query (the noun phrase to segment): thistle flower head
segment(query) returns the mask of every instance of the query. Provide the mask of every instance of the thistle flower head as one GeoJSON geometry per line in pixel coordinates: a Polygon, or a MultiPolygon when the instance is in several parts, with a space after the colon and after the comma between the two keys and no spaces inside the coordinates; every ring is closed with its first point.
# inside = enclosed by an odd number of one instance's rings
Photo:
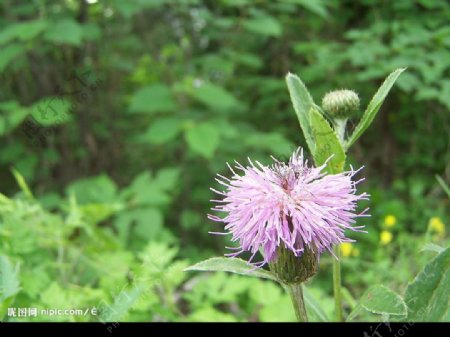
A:
{"type": "Polygon", "coordinates": [[[345,236],[344,230],[362,231],[362,226],[353,226],[357,217],[364,216],[366,211],[356,213],[357,201],[368,198],[366,193],[356,194],[356,183],[351,178],[358,172],[353,170],[335,175],[323,173],[326,164],[319,167],[309,166],[303,155],[303,151],[299,148],[291,157],[287,164],[274,159],[273,166],[265,166],[258,162],[253,163],[249,158],[250,165],[245,167],[238,163],[235,170],[229,165],[232,174],[231,180],[218,174],[217,181],[226,187],[225,191],[212,190],[221,196],[220,200],[211,200],[217,204],[212,210],[225,213],[224,218],[214,215],[208,216],[211,220],[224,223],[226,234],[232,234],[232,241],[239,241],[239,247],[236,252],[226,255],[235,257],[245,251],[253,253],[250,262],[261,248],[264,257],[263,261],[255,265],[259,266],[277,261],[277,252],[289,250],[297,258],[304,254],[318,256],[326,250],[331,252],[334,244],[354,241],[345,236]]]}
{"type": "Polygon", "coordinates": [[[339,118],[347,118],[351,117],[358,111],[360,102],[358,95],[355,91],[346,89],[342,89],[329,92],[323,97],[322,102],[322,106],[325,111],[329,113],[332,117],[339,118]]]}

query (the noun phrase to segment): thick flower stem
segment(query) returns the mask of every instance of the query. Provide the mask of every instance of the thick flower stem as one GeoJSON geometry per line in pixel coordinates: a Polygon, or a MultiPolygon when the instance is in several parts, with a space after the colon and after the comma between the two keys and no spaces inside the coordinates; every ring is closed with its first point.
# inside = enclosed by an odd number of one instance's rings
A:
{"type": "Polygon", "coordinates": [[[286,284],[285,287],[289,294],[291,298],[297,319],[300,322],[306,322],[308,321],[307,314],[304,302],[303,294],[302,285],[301,283],[297,283],[293,284],[286,284]]]}
{"type": "Polygon", "coordinates": [[[336,321],[341,322],[343,321],[342,301],[341,282],[340,258],[340,246],[338,245],[334,247],[334,253],[338,259],[333,259],[333,287],[335,303],[335,315],[336,321]]]}

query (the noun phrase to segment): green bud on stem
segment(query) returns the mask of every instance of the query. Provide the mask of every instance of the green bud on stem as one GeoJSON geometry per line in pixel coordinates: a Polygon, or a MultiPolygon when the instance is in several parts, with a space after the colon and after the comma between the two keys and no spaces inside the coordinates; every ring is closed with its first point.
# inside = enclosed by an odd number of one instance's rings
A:
{"type": "Polygon", "coordinates": [[[358,111],[360,102],[359,98],[357,93],[352,90],[344,89],[341,90],[331,91],[324,96],[322,100],[322,108],[332,117],[336,119],[346,119],[352,117],[358,111]]]}

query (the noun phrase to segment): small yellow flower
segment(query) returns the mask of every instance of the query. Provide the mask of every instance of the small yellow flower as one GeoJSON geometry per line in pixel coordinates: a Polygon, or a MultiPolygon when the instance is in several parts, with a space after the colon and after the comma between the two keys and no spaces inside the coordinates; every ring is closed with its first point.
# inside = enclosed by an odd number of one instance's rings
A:
{"type": "Polygon", "coordinates": [[[394,227],[397,222],[397,220],[395,216],[393,215],[387,215],[384,220],[384,223],[385,227],[390,228],[394,227]]]}
{"type": "Polygon", "coordinates": [[[357,257],[360,255],[360,250],[358,248],[354,248],[352,252],[352,256],[357,257]]]}
{"type": "Polygon", "coordinates": [[[428,225],[429,230],[438,234],[438,236],[444,236],[445,232],[445,225],[442,221],[440,217],[433,217],[431,218],[430,219],[428,225]]]}
{"type": "Polygon", "coordinates": [[[349,257],[354,249],[352,243],[346,242],[345,242],[340,245],[340,247],[341,253],[343,257],[349,257]]]}
{"type": "Polygon", "coordinates": [[[389,244],[392,240],[393,238],[393,234],[390,232],[386,230],[383,230],[380,234],[380,244],[384,246],[385,245],[389,244]]]}

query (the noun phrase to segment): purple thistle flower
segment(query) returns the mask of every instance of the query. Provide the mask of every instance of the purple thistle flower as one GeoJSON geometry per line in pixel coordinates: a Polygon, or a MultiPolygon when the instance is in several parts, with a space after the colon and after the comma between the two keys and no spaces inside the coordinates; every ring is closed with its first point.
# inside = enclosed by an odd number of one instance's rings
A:
{"type": "Polygon", "coordinates": [[[226,187],[225,192],[210,189],[224,198],[220,200],[210,200],[218,204],[211,210],[227,213],[224,218],[214,215],[207,215],[210,220],[225,223],[226,233],[211,233],[215,234],[232,234],[232,242],[239,241],[240,246],[237,251],[226,256],[236,256],[245,251],[251,251],[250,263],[261,247],[265,259],[256,266],[262,266],[277,259],[277,247],[283,247],[289,250],[298,258],[308,249],[320,256],[323,251],[328,250],[333,254],[331,246],[344,242],[355,242],[345,236],[344,231],[348,229],[362,232],[363,226],[353,226],[357,217],[366,216],[367,209],[360,213],[356,213],[357,200],[368,199],[367,193],[356,195],[356,186],[362,179],[354,183],[351,178],[359,171],[352,170],[337,174],[327,174],[323,171],[327,163],[317,168],[308,165],[303,156],[303,150],[299,148],[293,153],[287,165],[271,157],[276,162],[271,166],[264,166],[256,160],[256,165],[249,159],[250,166],[244,167],[236,162],[236,169],[242,171],[244,175],[239,175],[228,165],[233,175],[231,179],[218,175],[217,181],[226,187]]]}

